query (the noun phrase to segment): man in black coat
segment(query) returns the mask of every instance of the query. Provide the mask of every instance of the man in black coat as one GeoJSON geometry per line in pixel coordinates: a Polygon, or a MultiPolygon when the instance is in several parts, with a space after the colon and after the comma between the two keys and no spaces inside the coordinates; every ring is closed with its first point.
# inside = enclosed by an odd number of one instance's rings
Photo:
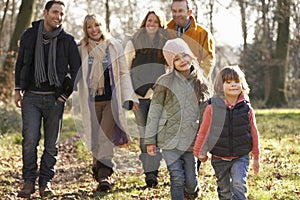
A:
{"type": "Polygon", "coordinates": [[[64,19],[65,9],[64,2],[52,0],[47,2],[43,13],[44,19],[32,23],[32,27],[25,30],[21,37],[17,60],[15,68],[15,102],[17,107],[21,108],[22,112],[22,134],[23,138],[22,145],[22,157],[23,161],[22,176],[24,180],[23,188],[18,193],[18,197],[29,198],[31,194],[35,192],[35,182],[38,177],[39,189],[39,193],[41,197],[54,194],[51,188],[51,181],[54,177],[55,171],[54,167],[56,163],[58,152],[58,144],[64,109],[65,102],[71,94],[73,90],[74,81],[81,64],[79,53],[74,38],[63,30],[62,23],[64,19]],[[41,158],[39,171],[37,163],[37,149],[41,136],[41,127],[43,127],[44,137],[44,150],[41,158]]]}

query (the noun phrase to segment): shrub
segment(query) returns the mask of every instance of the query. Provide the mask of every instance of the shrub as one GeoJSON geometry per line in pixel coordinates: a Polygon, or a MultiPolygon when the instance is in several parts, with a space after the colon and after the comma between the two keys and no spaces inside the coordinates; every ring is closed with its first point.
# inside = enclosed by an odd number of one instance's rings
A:
{"type": "Polygon", "coordinates": [[[7,133],[20,132],[21,132],[21,114],[14,109],[8,108],[0,107],[0,119],[1,123],[0,128],[0,135],[7,133]]]}

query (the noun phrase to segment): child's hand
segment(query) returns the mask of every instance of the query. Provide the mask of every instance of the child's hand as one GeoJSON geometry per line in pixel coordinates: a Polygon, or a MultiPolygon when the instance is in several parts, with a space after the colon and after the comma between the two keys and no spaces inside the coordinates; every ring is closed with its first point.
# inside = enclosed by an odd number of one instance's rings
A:
{"type": "Polygon", "coordinates": [[[147,153],[152,156],[155,156],[156,154],[156,145],[152,144],[148,144],[147,147],[147,153]]]}
{"type": "Polygon", "coordinates": [[[208,156],[199,156],[198,159],[202,162],[206,162],[208,160],[208,156]]]}
{"type": "Polygon", "coordinates": [[[260,164],[259,160],[253,160],[253,166],[254,174],[258,174],[259,172],[260,164]]]}
{"type": "Polygon", "coordinates": [[[133,102],[133,106],[132,110],[138,111],[139,109],[139,103],[135,102],[133,102]]]}
{"type": "Polygon", "coordinates": [[[197,156],[200,161],[202,162],[206,162],[208,159],[207,152],[202,150],[198,153],[200,154],[197,156]]]}

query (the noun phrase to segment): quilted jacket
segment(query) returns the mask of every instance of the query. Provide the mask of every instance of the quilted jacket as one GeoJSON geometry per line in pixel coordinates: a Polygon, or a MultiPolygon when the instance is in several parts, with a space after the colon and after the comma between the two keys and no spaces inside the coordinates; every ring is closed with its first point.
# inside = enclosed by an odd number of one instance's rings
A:
{"type": "Polygon", "coordinates": [[[192,151],[194,143],[199,126],[200,107],[194,92],[195,74],[192,72],[188,78],[183,77],[178,71],[175,70],[172,72],[161,76],[157,81],[154,87],[154,94],[151,103],[147,121],[145,144],[154,144],[162,149],[177,149],[183,151],[192,151]]]}

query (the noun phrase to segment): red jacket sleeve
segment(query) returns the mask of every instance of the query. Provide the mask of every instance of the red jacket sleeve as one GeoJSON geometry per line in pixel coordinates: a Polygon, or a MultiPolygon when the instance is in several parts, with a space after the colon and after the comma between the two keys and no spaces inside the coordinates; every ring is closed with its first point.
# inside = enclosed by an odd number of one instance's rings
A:
{"type": "Polygon", "coordinates": [[[252,140],[253,145],[252,149],[252,153],[255,161],[259,159],[260,150],[259,133],[256,123],[256,120],[253,108],[251,106],[250,108],[249,115],[251,128],[252,140]]]}
{"type": "Polygon", "coordinates": [[[210,103],[206,108],[204,112],[201,125],[199,130],[197,136],[194,147],[193,152],[195,156],[198,156],[206,141],[209,134],[211,122],[212,120],[212,107],[210,103]]]}

